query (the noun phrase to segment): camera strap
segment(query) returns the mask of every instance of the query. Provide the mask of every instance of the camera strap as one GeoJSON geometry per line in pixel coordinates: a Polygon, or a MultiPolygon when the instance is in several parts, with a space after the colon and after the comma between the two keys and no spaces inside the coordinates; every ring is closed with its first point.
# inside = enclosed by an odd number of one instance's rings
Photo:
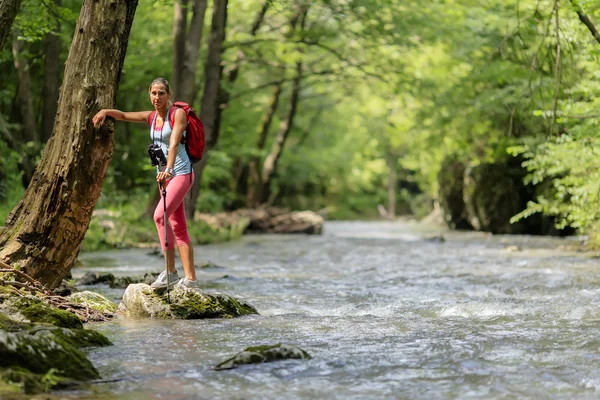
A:
{"type": "MultiPolygon", "coordinates": [[[[156,120],[158,116],[158,112],[155,113],[154,119],[152,123],[152,139],[154,144],[155,142],[155,133],[157,129],[156,128],[156,120]]],[[[160,141],[162,145],[162,134],[164,126],[166,122],[167,121],[165,120],[169,118],[170,108],[171,110],[170,106],[168,110],[167,109],[166,117],[163,121],[160,131],[160,141]]]]}

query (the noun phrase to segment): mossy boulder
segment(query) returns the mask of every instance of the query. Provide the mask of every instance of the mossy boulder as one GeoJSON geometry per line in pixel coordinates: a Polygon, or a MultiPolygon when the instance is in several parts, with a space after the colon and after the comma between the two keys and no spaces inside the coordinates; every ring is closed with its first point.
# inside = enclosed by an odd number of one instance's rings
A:
{"type": "Polygon", "coordinates": [[[312,357],[305,351],[295,346],[282,344],[278,344],[274,345],[269,345],[248,347],[243,351],[224,361],[215,367],[216,370],[232,369],[241,365],[262,363],[290,359],[311,359],[312,357]]]}
{"type": "Polygon", "coordinates": [[[197,289],[193,289],[177,286],[170,290],[170,304],[167,304],[167,294],[165,289],[155,290],[148,285],[142,283],[129,285],[123,296],[122,302],[119,306],[119,311],[128,316],[140,318],[175,319],[229,318],[258,313],[252,305],[222,293],[210,293],[197,289]]]}
{"type": "Polygon", "coordinates": [[[45,392],[78,381],[98,378],[99,374],[92,364],[79,349],[83,347],[111,345],[110,341],[103,335],[98,332],[84,329],[80,319],[74,314],[50,306],[34,296],[16,297],[13,292],[13,297],[4,297],[0,307],[0,398],[19,398],[20,394],[45,392]]]}
{"type": "Polygon", "coordinates": [[[45,323],[61,327],[75,329],[83,329],[82,321],[74,314],[48,305],[39,298],[32,296],[19,297],[13,296],[6,299],[2,304],[0,310],[20,320],[35,323],[45,323]]]}
{"type": "Polygon", "coordinates": [[[50,392],[48,391],[66,387],[75,381],[58,375],[58,370],[52,369],[45,374],[36,374],[22,368],[14,368],[0,369],[0,398],[4,400],[16,400],[39,399],[50,400],[59,398],[48,395],[32,397],[30,394],[50,392]]]}
{"type": "Polygon", "coordinates": [[[510,157],[509,158],[491,163],[484,163],[468,167],[465,171],[463,196],[469,220],[474,229],[493,233],[508,234],[563,234],[554,228],[553,218],[539,213],[512,223],[510,218],[526,209],[528,201],[535,201],[540,188],[532,185],[525,185],[523,181],[527,173],[526,169],[521,166],[522,159],[510,157]]]}
{"type": "Polygon", "coordinates": [[[466,164],[455,156],[450,156],[443,160],[440,170],[437,177],[438,185],[438,201],[443,212],[443,218],[445,223],[452,229],[473,229],[468,217],[465,202],[463,197],[464,179],[466,164]]]}
{"type": "Polygon", "coordinates": [[[51,325],[26,323],[13,320],[4,314],[0,312],[0,369],[22,369],[35,374],[46,374],[53,369],[57,371],[60,377],[77,380],[85,380],[98,378],[99,374],[92,364],[79,349],[79,347],[111,344],[108,340],[99,333],[76,329],[61,328],[51,325]]]}
{"type": "Polygon", "coordinates": [[[113,313],[117,311],[117,306],[114,302],[107,298],[97,293],[89,291],[84,291],[80,292],[74,293],[67,298],[72,302],[86,305],[93,309],[97,311],[104,312],[113,313]]]}

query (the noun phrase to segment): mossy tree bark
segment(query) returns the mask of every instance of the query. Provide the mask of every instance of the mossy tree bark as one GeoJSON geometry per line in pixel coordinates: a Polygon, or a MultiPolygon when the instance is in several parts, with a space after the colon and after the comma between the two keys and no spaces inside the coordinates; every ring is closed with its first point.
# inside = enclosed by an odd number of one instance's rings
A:
{"type": "Polygon", "coordinates": [[[19,264],[26,273],[52,288],[57,286],[70,270],[74,263],[90,221],[112,155],[114,144],[113,136],[114,124],[110,122],[95,130],[90,119],[100,108],[114,108],[118,85],[127,47],[130,30],[138,0],[110,0],[94,1],[86,0],[82,7],[66,64],[53,134],[45,148],[32,180],[23,197],[7,217],[5,228],[0,234],[0,259],[14,266],[19,264]]]}
{"type": "Polygon", "coordinates": [[[12,25],[20,7],[21,0],[0,0],[0,48],[1,50],[10,32],[12,25]]]}

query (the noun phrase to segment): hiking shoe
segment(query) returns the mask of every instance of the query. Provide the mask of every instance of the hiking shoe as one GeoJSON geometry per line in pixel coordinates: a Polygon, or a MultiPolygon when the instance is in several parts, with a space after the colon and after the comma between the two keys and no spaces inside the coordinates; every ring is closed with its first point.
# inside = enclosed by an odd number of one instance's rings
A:
{"type": "Polygon", "coordinates": [[[193,281],[186,278],[182,278],[177,284],[177,286],[180,286],[184,288],[191,289],[201,289],[197,280],[193,281]]]}
{"type": "Polygon", "coordinates": [[[162,288],[169,286],[175,285],[180,279],[177,272],[173,273],[166,273],[166,271],[162,271],[154,282],[150,286],[155,289],[162,288]]]}

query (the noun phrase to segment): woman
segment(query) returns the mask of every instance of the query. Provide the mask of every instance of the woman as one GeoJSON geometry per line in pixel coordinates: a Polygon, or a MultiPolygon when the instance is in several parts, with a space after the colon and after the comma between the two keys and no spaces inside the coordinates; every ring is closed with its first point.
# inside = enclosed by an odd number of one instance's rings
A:
{"type": "Polygon", "coordinates": [[[166,166],[157,166],[157,180],[159,188],[165,185],[167,190],[166,201],[168,248],[165,248],[164,207],[164,196],[160,201],[155,210],[154,219],[167,262],[167,267],[150,286],[154,288],[163,288],[177,283],[186,287],[194,288],[199,286],[196,279],[193,255],[193,248],[188,232],[184,204],[184,197],[193,184],[194,176],[192,167],[184,146],[180,146],[181,139],[185,132],[187,121],[185,112],[178,108],[170,109],[172,105],[170,100],[171,94],[168,81],[163,78],[157,78],[150,84],[149,91],[150,99],[156,111],[153,118],[149,121],[152,111],[130,112],[124,112],[114,109],[104,109],[98,112],[93,118],[94,127],[101,126],[107,116],[119,120],[134,122],[150,123],[150,135],[154,144],[158,145],[166,157],[166,166]],[[185,277],[180,279],[175,268],[175,241],[177,246],[183,266],[185,277]],[[169,115],[174,112],[174,126],[171,126],[169,115]]]}

